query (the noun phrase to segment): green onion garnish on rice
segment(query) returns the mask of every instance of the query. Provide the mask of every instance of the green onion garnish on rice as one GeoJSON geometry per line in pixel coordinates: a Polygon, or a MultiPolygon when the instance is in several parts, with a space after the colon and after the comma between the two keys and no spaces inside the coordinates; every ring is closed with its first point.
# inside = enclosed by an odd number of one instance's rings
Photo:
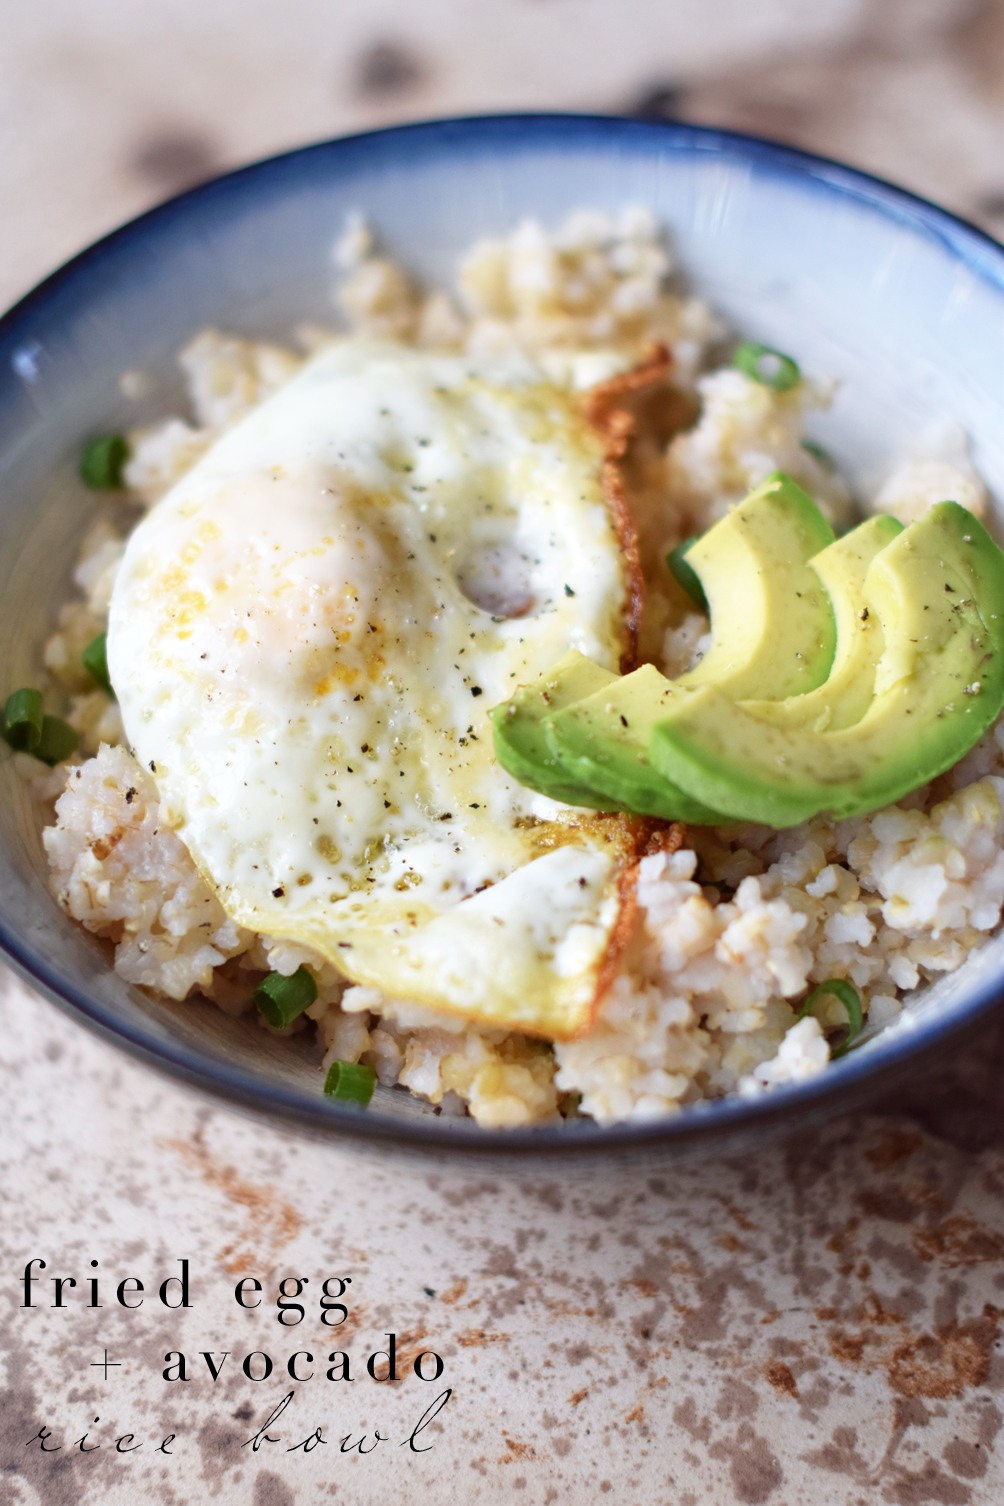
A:
{"type": "Polygon", "coordinates": [[[32,751],[34,756],[51,767],[62,762],[75,751],[79,743],[80,735],[77,730],[61,718],[46,715],[43,720],[40,739],[32,751]]]}
{"type": "Polygon", "coordinates": [[[803,438],[800,442],[800,447],[807,453],[814,458],[821,468],[828,472],[833,472],[836,468],[834,460],[827,450],[814,440],[803,438]]]}
{"type": "Polygon", "coordinates": [[[700,580],[696,573],[686,560],[686,554],[700,536],[695,534],[676,547],[667,557],[667,564],[671,574],[687,595],[701,611],[708,612],[708,603],[700,580]]]}
{"type": "Polygon", "coordinates": [[[81,656],[84,667],[99,686],[109,694],[114,695],[108,674],[107,661],[107,635],[102,633],[88,644],[81,656]]]}
{"type": "Polygon", "coordinates": [[[332,1064],[328,1071],[323,1090],[326,1097],[346,1102],[353,1102],[363,1106],[368,1105],[372,1097],[376,1083],[376,1072],[370,1067],[362,1064],[336,1060],[332,1064]]]}
{"type": "Polygon", "coordinates": [[[831,1052],[831,1060],[846,1053],[853,1041],[863,1028],[863,1015],[859,993],[846,979],[829,979],[820,984],[809,993],[796,1018],[800,1020],[810,1013],[813,1006],[820,997],[827,994],[833,995],[843,1004],[847,1012],[849,1027],[847,1037],[839,1047],[831,1052]]]}
{"type": "Polygon", "coordinates": [[[779,392],[784,392],[796,386],[801,379],[800,368],[792,358],[767,346],[751,342],[745,342],[737,348],[734,357],[734,365],[752,379],[779,392]]]}
{"type": "Polygon", "coordinates": [[[81,478],[89,486],[96,489],[123,489],[123,468],[129,457],[128,443],[120,433],[94,437],[85,444],[81,454],[79,470],[81,478]]]}
{"type": "Polygon", "coordinates": [[[3,737],[15,751],[26,751],[50,766],[61,762],[77,748],[80,734],[61,718],[44,715],[42,694],[33,688],[23,688],[11,694],[5,705],[3,717],[3,737]]]}
{"type": "Polygon", "coordinates": [[[41,737],[44,718],[42,694],[35,689],[23,688],[12,693],[7,700],[4,709],[3,736],[8,743],[16,751],[34,751],[41,737]]]}
{"type": "Polygon", "coordinates": [[[253,1001],[259,1011],[271,1026],[279,1030],[290,1024],[315,1002],[318,993],[316,981],[306,966],[302,965],[292,975],[286,976],[276,972],[269,973],[259,984],[253,996],[253,1001]]]}

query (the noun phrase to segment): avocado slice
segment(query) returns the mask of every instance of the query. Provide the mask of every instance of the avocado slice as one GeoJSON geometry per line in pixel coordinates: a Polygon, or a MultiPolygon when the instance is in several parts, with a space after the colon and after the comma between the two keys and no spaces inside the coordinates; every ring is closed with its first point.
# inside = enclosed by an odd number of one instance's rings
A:
{"type": "Polygon", "coordinates": [[[815,690],[779,701],[744,701],[751,714],[761,714],[781,725],[805,727],[817,731],[834,731],[860,721],[874,698],[875,672],[885,646],[879,615],[868,607],[863,592],[868,569],[875,556],[903,531],[903,525],[890,516],[878,515],[859,525],[809,561],[828,593],[834,612],[838,640],[833,665],[826,681],[815,690]]]}
{"type": "Polygon", "coordinates": [[[550,752],[581,785],[617,801],[633,812],[698,824],[728,824],[728,819],[662,776],[650,765],[646,750],[653,726],[664,717],[673,698],[687,695],[651,665],[647,665],[544,719],[542,727],[550,752]]]}
{"type": "Polygon", "coordinates": [[[619,677],[573,649],[530,685],[519,687],[511,699],[492,709],[489,715],[493,725],[495,753],[499,763],[521,784],[562,802],[604,810],[621,810],[626,808],[587,786],[579,784],[548,747],[544,735],[543,723],[546,716],[615,682],[619,677]]]}
{"type": "Polygon", "coordinates": [[[685,540],[668,554],[666,562],[671,574],[681,588],[700,612],[707,614],[709,610],[709,605],[699,578],[687,561],[687,553],[699,540],[702,535],[696,534],[685,540]]]}
{"type": "Polygon", "coordinates": [[[686,562],[698,578],[710,608],[713,643],[698,666],[675,682],[682,685],[713,683],[729,696],[778,699],[812,690],[827,678],[835,652],[835,623],[829,599],[807,561],[834,542],[834,532],[810,497],[784,473],[776,472],[687,549],[686,562]]]}
{"type": "Polygon", "coordinates": [[[833,659],[835,635],[833,611],[819,576],[808,566],[810,558],[835,542],[833,532],[806,492],[778,471],[687,549],[687,564],[693,569],[710,604],[713,642],[698,666],[671,683],[650,664],[545,718],[544,732],[549,750],[579,782],[639,812],[699,824],[727,824],[730,818],[651,765],[647,750],[654,727],[667,713],[672,700],[684,698],[698,686],[711,681],[731,696],[783,697],[810,690],[825,679],[833,659]]]}
{"type": "Polygon", "coordinates": [[[859,721],[822,731],[777,706],[734,701],[709,683],[676,700],[653,731],[648,753],[654,766],[698,800],[714,803],[736,820],[751,820],[781,827],[799,824],[822,810],[839,817],[862,814],[890,803],[953,765],[994,721],[1004,703],[1004,556],[976,518],[954,502],[943,502],[901,533],[871,559],[862,589],[865,605],[880,621],[885,646],[875,668],[873,698],[859,721]]]}

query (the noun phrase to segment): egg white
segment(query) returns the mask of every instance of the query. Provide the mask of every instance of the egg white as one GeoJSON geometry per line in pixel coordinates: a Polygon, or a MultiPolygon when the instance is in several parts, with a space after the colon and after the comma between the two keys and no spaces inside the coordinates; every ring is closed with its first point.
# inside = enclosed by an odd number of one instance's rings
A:
{"type": "Polygon", "coordinates": [[[602,442],[585,421],[578,397],[524,357],[473,361],[360,338],[322,350],[288,385],[226,433],[135,528],[115,583],[108,633],[108,662],[129,742],[157,779],[165,812],[230,915],[245,927],[310,945],[356,983],[470,1018],[565,1038],[585,1028],[620,905],[617,879],[624,859],[615,822],[583,815],[540,829],[541,798],[511,781],[494,760],[487,711],[573,648],[616,670],[624,644],[631,582],[601,482],[602,442]]]}

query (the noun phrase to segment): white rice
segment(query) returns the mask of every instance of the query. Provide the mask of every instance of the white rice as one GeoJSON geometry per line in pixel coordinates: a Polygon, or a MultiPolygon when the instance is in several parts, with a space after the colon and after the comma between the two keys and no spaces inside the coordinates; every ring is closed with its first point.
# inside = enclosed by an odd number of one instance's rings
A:
{"type": "MultiPolygon", "coordinates": [[[[249,1008],[255,980],[268,968],[289,975],[304,962],[316,973],[320,995],[308,1012],[328,1061],[366,1061],[386,1087],[398,1083],[449,1113],[470,1112],[482,1126],[528,1125],[579,1111],[605,1124],[656,1119],[703,1098],[736,1092],[750,1096],[822,1071],[830,1055],[825,1032],[846,1023],[844,1006],[829,994],[796,1023],[798,1001],[812,985],[835,977],[850,979],[873,1028],[897,1019],[909,991],[958,966],[1000,921],[1004,892],[1004,727],[999,723],[952,772],[888,810],[844,822],[813,821],[795,830],[690,828],[688,849],[641,860],[636,929],[588,1036],[554,1047],[508,1031],[484,1029],[346,984],[333,967],[307,949],[241,930],[229,920],[176,835],[160,819],[156,783],[123,746],[116,704],[82,671],[80,652],[103,628],[122,539],[101,519],[88,534],[75,579],[83,597],[64,606],[43,657],[92,758],[72,767],[44,840],[56,893],[70,916],[113,944],[115,969],[127,980],[178,1000],[202,994],[233,1014],[249,1008]]],[[[443,348],[481,352],[521,347],[556,365],[596,346],[636,359],[657,339],[672,347],[677,383],[700,400],[700,419],[651,460],[632,497],[645,561],[707,526],[776,468],[800,478],[834,522],[852,517],[851,497],[840,476],[803,447],[805,415],[829,402],[829,389],[813,380],[780,394],[731,367],[699,375],[708,348],[725,333],[705,305],[666,289],[672,262],[649,211],[635,207],[615,218],[584,210],[551,235],[529,220],[504,239],[478,243],[461,262],[458,295],[420,293],[396,264],[378,255],[366,225],[353,220],[336,249],[339,303],[354,329],[443,348]]],[[[132,436],[126,482],[138,501],[155,502],[223,431],[294,374],[303,358],[294,351],[205,331],[181,354],[192,410],[132,436]]],[[[987,497],[960,433],[946,430],[892,468],[868,510],[891,511],[907,523],[947,496],[981,513],[987,497]]],[[[706,646],[708,623],[698,612],[681,619],[656,599],[650,606],[647,651],[671,676],[688,667],[706,646]]],[[[67,770],[40,776],[36,761],[18,756],[44,801],[61,789],[67,770]]],[[[309,348],[334,335],[305,329],[301,342],[309,348]]],[[[585,359],[583,382],[610,374],[585,359]]]]}

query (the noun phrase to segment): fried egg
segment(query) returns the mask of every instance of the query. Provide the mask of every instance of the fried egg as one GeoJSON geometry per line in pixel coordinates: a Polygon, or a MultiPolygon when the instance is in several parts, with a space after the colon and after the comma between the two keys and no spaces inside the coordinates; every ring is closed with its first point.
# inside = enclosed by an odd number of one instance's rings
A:
{"type": "Polygon", "coordinates": [[[559,809],[514,782],[495,762],[487,710],[574,648],[616,671],[624,651],[634,582],[603,481],[604,445],[573,386],[522,356],[474,360],[360,338],[326,347],[288,384],[220,438],[133,531],[116,581],[108,631],[108,664],[131,746],[157,780],[164,812],[230,916],[244,927],[311,947],[355,983],[469,1019],[566,1039],[586,1029],[617,931],[626,853],[623,821],[559,809]]]}

